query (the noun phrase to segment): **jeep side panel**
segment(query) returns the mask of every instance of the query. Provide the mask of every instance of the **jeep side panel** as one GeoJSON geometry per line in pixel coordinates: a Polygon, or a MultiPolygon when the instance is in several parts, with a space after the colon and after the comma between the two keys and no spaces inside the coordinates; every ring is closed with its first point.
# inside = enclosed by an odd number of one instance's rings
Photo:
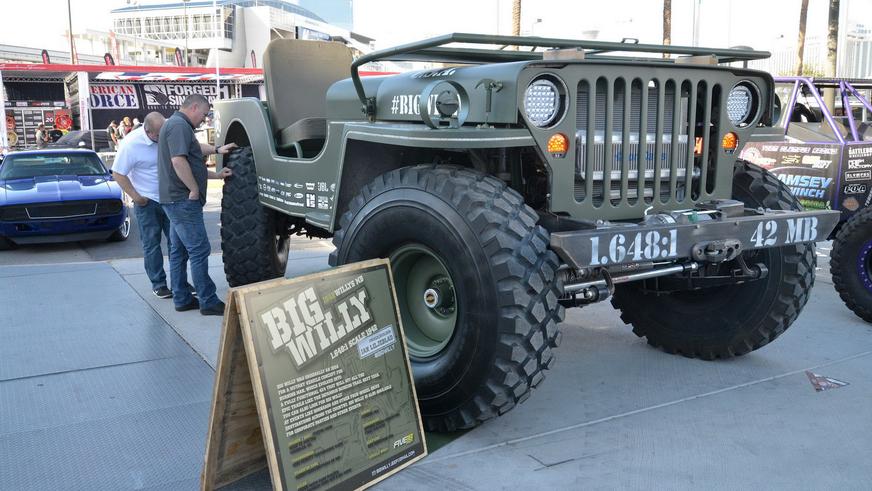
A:
{"type": "Polygon", "coordinates": [[[254,99],[238,99],[230,101],[216,101],[215,108],[220,117],[221,132],[216,136],[216,144],[223,144],[228,138],[228,132],[238,134],[241,125],[252,149],[257,170],[259,190],[262,204],[293,216],[305,217],[306,221],[322,228],[332,230],[331,225],[339,171],[337,163],[340,159],[344,145],[331,143],[344,141],[344,123],[329,123],[327,140],[320,154],[311,159],[299,159],[284,157],[277,153],[273,130],[261,101],[254,99]]]}
{"type": "Polygon", "coordinates": [[[432,130],[421,125],[370,123],[355,121],[329,121],[327,140],[320,154],[313,159],[298,159],[281,156],[277,153],[272,129],[263,105],[254,98],[229,101],[216,101],[215,108],[219,114],[221,129],[216,138],[216,144],[229,143],[228,134],[244,129],[253,152],[257,170],[259,189],[262,204],[296,217],[304,217],[308,223],[331,232],[335,229],[340,200],[341,176],[367,170],[355,168],[355,155],[347,155],[346,149],[350,141],[368,142],[414,149],[428,148],[443,149],[499,148],[531,146],[535,143],[528,130],[492,128],[445,130],[432,130]]]}

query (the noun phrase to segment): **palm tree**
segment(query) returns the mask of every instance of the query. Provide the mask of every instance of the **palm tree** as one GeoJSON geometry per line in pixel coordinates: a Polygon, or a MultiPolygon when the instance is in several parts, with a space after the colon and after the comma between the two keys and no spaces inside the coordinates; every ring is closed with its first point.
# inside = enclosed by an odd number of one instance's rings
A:
{"type": "MultiPolygon", "coordinates": [[[[512,35],[516,36],[520,35],[521,9],[521,0],[513,0],[512,15],[512,35]]],[[[518,45],[512,47],[513,50],[518,50],[518,45]]]]}
{"type": "MultiPolygon", "coordinates": [[[[827,51],[827,58],[826,75],[832,77],[836,77],[838,37],[840,0],[830,0],[828,22],[827,51]]],[[[825,89],[824,94],[824,101],[831,114],[834,110],[835,92],[833,89],[825,89]]]]}
{"type": "MultiPolygon", "coordinates": [[[[672,3],[671,0],[663,0],[663,45],[671,45],[671,15],[672,17],[671,8],[672,3]]],[[[668,59],[670,55],[664,52],[663,57],[668,59]]]]}
{"type": "Polygon", "coordinates": [[[806,26],[809,0],[801,0],[800,16],[799,23],[798,47],[797,52],[797,67],[796,76],[803,76],[803,63],[805,42],[806,26]]]}

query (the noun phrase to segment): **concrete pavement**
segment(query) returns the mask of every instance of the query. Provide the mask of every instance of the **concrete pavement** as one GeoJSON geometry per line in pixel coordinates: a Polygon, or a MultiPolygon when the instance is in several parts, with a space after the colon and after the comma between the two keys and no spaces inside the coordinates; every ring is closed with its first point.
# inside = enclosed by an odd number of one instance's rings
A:
{"type": "MultiPolygon", "coordinates": [[[[868,489],[872,471],[866,456],[872,453],[872,327],[857,319],[838,299],[827,273],[826,257],[821,257],[821,270],[810,301],[794,326],[768,347],[734,360],[708,362],[667,355],[637,339],[607,303],[568,311],[556,365],[527,401],[507,414],[455,439],[410,469],[381,483],[376,489],[542,489],[546,488],[647,489],[868,489]],[[849,383],[845,387],[817,393],[804,373],[808,370],[849,383]]],[[[87,248],[74,254],[58,245],[57,249],[15,252],[14,267],[7,255],[0,267],[0,292],[6,316],[0,335],[0,489],[195,489],[201,464],[221,319],[173,311],[171,301],[154,298],[138,257],[95,262],[87,248]],[[28,259],[57,263],[51,266],[28,265],[28,259]]],[[[330,242],[295,239],[287,277],[326,268],[330,242]]],[[[210,271],[223,297],[227,290],[219,254],[212,255],[210,271]]],[[[268,483],[262,474],[243,481],[235,489],[266,489],[268,483]]],[[[821,244],[819,256],[826,256],[828,244],[821,244]]]]}

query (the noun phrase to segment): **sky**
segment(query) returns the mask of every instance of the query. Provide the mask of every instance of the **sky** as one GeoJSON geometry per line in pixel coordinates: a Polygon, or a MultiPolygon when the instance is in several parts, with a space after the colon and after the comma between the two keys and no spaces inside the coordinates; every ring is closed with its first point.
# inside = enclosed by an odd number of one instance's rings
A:
{"type": "MultiPolygon", "coordinates": [[[[512,0],[320,0],[300,0],[303,5],[339,25],[348,23],[346,2],[352,2],[354,31],[376,39],[379,48],[451,32],[468,32],[510,34],[512,0]]],[[[692,45],[693,5],[700,5],[699,45],[715,47],[746,45],[756,49],[773,50],[781,43],[796,43],[800,0],[673,0],[673,45],[692,45]]],[[[596,30],[598,40],[618,41],[625,37],[639,38],[642,43],[659,43],[662,39],[662,0],[524,0],[522,4],[522,33],[550,37],[587,38],[596,30]]],[[[0,44],[20,45],[67,51],[67,0],[43,0],[38,3],[39,14],[21,7],[18,0],[0,0],[0,44]]],[[[91,29],[108,31],[111,27],[110,9],[128,6],[127,0],[71,0],[73,32],[91,29]]],[[[826,36],[828,0],[809,0],[808,36],[826,36]]],[[[842,0],[843,20],[872,24],[872,0],[842,0]]],[[[140,0],[141,4],[166,3],[171,0],[140,0]]]]}

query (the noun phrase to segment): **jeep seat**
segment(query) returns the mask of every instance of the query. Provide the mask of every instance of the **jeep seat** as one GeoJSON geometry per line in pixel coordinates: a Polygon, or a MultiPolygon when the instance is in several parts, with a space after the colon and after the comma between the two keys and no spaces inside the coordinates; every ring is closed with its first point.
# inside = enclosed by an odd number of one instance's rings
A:
{"type": "Polygon", "coordinates": [[[336,81],[349,77],[352,58],[350,49],[342,43],[334,42],[285,39],[277,39],[270,42],[265,51],[263,61],[265,86],[270,119],[278,141],[278,148],[282,151],[293,149],[298,157],[313,150],[317,154],[326,138],[326,111],[325,102],[327,89],[336,81]]]}

